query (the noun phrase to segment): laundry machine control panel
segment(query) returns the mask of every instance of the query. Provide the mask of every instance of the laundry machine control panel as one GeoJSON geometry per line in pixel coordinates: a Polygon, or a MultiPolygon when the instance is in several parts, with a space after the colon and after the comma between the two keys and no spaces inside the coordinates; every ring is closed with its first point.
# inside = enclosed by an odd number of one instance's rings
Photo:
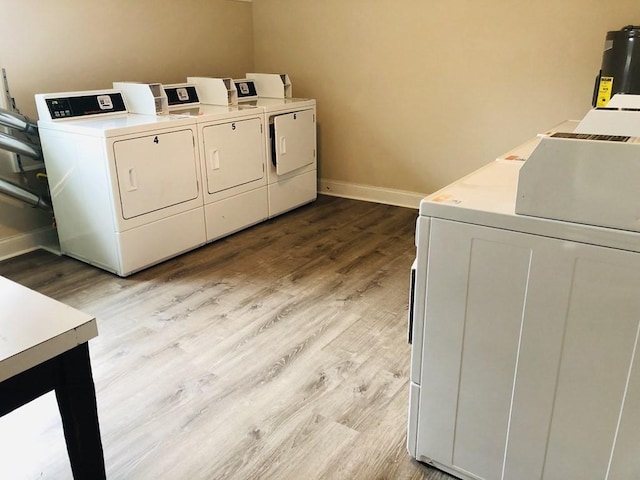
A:
{"type": "Polygon", "coordinates": [[[82,92],[72,95],[59,94],[37,95],[36,102],[39,118],[49,120],[57,120],[117,113],[126,113],[127,109],[121,93],[116,91],[104,91],[106,92],[82,94],[82,92]]]}
{"type": "Polygon", "coordinates": [[[185,85],[165,85],[164,88],[168,101],[169,108],[181,105],[198,105],[200,102],[198,94],[195,85],[183,84],[185,85]]]}
{"type": "Polygon", "coordinates": [[[234,80],[237,92],[238,100],[243,101],[253,99],[257,99],[258,95],[255,83],[255,81],[251,79],[243,79],[239,80],[234,80]]]}

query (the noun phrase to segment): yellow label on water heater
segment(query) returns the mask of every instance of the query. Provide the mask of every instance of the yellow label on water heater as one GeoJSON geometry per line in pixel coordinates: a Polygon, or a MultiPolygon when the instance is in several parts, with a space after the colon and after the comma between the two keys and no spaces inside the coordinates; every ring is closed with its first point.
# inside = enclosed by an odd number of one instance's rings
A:
{"type": "Polygon", "coordinates": [[[601,77],[600,80],[598,90],[598,94],[596,103],[596,107],[606,107],[611,97],[613,83],[614,77],[601,77]]]}

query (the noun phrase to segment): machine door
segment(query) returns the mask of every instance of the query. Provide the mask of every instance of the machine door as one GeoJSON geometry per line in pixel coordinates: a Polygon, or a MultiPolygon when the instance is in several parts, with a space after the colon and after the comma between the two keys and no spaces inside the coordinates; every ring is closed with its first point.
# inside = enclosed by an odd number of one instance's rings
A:
{"type": "Polygon", "coordinates": [[[123,218],[128,219],[198,198],[197,160],[192,129],[154,134],[146,136],[117,141],[113,144],[115,164],[118,178],[118,184],[123,218]]]}
{"type": "Polygon", "coordinates": [[[203,142],[205,165],[205,174],[208,194],[212,194],[260,179],[265,175],[264,166],[264,143],[262,129],[262,120],[258,118],[249,119],[208,126],[203,128],[203,142]]]}
{"type": "Polygon", "coordinates": [[[272,144],[272,156],[278,175],[282,175],[311,164],[316,161],[316,140],[315,117],[313,110],[309,109],[276,116],[273,121],[272,144]]]}

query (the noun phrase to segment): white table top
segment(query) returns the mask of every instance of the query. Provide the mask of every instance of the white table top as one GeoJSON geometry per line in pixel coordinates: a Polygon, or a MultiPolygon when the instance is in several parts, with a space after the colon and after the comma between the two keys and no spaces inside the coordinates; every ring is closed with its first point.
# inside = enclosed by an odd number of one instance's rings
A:
{"type": "Polygon", "coordinates": [[[0,382],[5,380],[32,367],[44,362],[97,336],[97,324],[95,318],[0,276],[0,382]]]}

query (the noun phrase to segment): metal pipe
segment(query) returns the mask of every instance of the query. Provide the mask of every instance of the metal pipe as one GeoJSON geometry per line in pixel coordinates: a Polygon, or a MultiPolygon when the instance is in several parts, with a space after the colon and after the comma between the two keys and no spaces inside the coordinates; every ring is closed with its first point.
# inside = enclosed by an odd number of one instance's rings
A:
{"type": "Polygon", "coordinates": [[[52,207],[49,201],[42,196],[35,193],[21,186],[0,178],[0,193],[7,195],[22,201],[30,205],[44,210],[51,211],[52,207]]]}
{"type": "Polygon", "coordinates": [[[37,124],[24,115],[0,108],[0,125],[1,125],[24,132],[31,135],[35,135],[38,131],[37,124]]]}
{"type": "Polygon", "coordinates": [[[41,148],[39,145],[20,139],[8,134],[0,132],[0,148],[3,149],[38,160],[42,160],[43,157],[41,148]]]}

